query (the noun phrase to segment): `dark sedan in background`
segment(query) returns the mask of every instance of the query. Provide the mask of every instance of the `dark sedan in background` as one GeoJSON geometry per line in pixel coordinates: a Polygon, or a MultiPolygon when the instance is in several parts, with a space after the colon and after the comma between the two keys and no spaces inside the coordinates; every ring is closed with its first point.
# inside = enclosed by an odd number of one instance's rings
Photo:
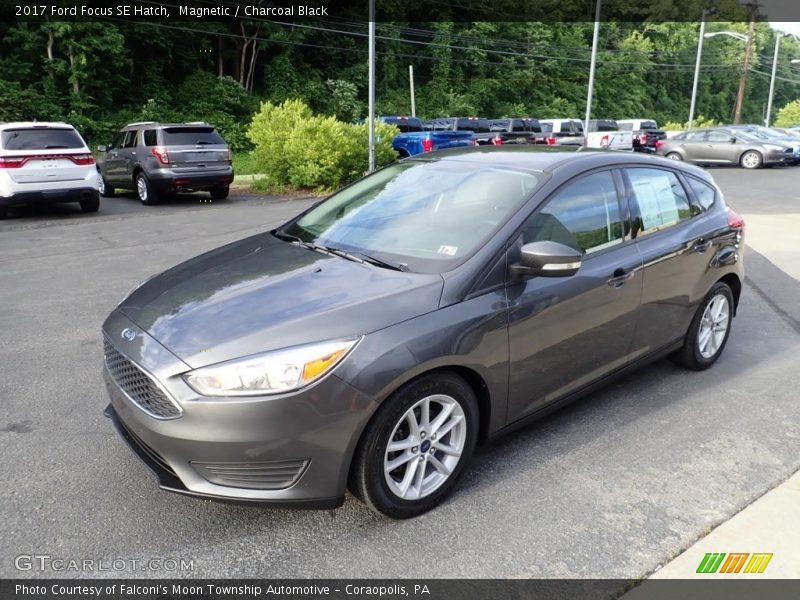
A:
{"type": "Polygon", "coordinates": [[[455,485],[478,442],[493,438],[587,393],[616,376],[664,355],[693,370],[709,368],[722,354],[741,293],[743,220],[730,210],[709,174],[696,167],[633,153],[536,151],[534,145],[441,152],[397,162],[347,187],[278,228],[208,252],[150,279],[125,298],[104,323],[105,378],[111,400],[106,412],[135,452],[155,471],[163,489],[205,498],[329,508],[342,504],[346,488],[376,511],[395,518],[413,517],[437,505],[455,485]]]}
{"type": "Polygon", "coordinates": [[[656,153],[669,159],[711,165],[737,164],[744,168],[753,169],[769,165],[795,164],[795,153],[793,144],[784,140],[763,139],[744,129],[711,128],[686,131],[669,139],[659,140],[656,145],[656,153]]]}

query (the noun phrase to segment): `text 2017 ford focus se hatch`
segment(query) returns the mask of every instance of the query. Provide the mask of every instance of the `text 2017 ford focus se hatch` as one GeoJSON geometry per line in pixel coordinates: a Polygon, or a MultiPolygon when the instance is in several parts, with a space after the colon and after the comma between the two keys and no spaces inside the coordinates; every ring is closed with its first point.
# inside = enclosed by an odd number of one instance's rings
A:
{"type": "Polygon", "coordinates": [[[401,161],[358,181],[279,227],[203,254],[148,280],[125,298],[104,323],[105,377],[112,402],[106,411],[135,452],[155,471],[163,489],[206,498],[330,508],[341,504],[347,489],[378,512],[397,518],[411,517],[432,508],[451,491],[470,459],[476,444],[542,415],[626,371],[667,354],[690,369],[706,369],[720,357],[728,338],[743,282],[742,245],[744,221],[728,208],[709,174],[698,168],[650,156],[600,152],[549,152],[520,147],[452,151],[401,161]]]}

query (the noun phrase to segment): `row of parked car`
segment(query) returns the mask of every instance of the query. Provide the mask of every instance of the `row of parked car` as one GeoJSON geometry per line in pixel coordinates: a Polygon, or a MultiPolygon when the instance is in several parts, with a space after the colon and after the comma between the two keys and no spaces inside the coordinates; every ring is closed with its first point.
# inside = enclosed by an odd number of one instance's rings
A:
{"type": "Polygon", "coordinates": [[[148,206],[179,192],[208,191],[214,200],[226,199],[234,176],[230,148],[212,125],[202,122],[167,124],[152,122],[131,123],[122,128],[113,143],[99,146],[96,158],[80,134],[70,124],[51,122],[0,123],[0,218],[6,217],[9,209],[28,204],[79,203],[83,212],[95,212],[99,210],[101,196],[112,197],[117,189],[135,190],[141,202],[148,206]]]}
{"type": "Polygon", "coordinates": [[[674,160],[691,162],[697,164],[718,165],[731,164],[750,169],[783,164],[800,164],[800,128],[774,128],[751,125],[730,125],[722,127],[695,129],[680,133],[668,139],[658,141],[656,145],[656,153],[674,160]]]}
{"type": "Polygon", "coordinates": [[[604,149],[655,152],[656,141],[666,139],[666,134],[653,119],[631,119],[627,120],[595,119],[589,121],[589,131],[585,133],[583,120],[572,118],[551,119],[517,118],[489,119],[478,117],[448,117],[423,121],[416,117],[398,116],[383,116],[380,120],[397,126],[401,132],[393,141],[393,148],[403,157],[454,147],[476,145],[535,144],[582,146],[604,149]]]}

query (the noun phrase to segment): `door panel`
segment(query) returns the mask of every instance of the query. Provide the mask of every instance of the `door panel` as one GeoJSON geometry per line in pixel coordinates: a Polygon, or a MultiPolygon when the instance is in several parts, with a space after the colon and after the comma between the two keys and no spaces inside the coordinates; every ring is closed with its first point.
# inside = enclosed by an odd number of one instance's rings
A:
{"type": "Polygon", "coordinates": [[[510,250],[509,263],[517,261],[521,244],[550,239],[584,252],[581,268],[574,276],[557,278],[537,277],[509,282],[506,289],[509,306],[510,385],[507,421],[511,422],[541,409],[547,404],[598,379],[625,364],[628,360],[637,311],[641,297],[641,260],[635,244],[626,239],[617,188],[611,171],[600,171],[574,180],[553,195],[541,208],[534,212],[523,227],[518,245],[510,250]]]}
{"type": "Polygon", "coordinates": [[[684,336],[695,311],[697,287],[706,272],[710,258],[710,241],[702,237],[706,229],[706,218],[691,206],[687,193],[680,181],[672,171],[647,168],[627,168],[625,172],[631,199],[630,204],[634,221],[633,234],[643,262],[643,279],[642,302],[637,316],[636,333],[633,341],[632,356],[637,357],[659,349],[684,336]]]}

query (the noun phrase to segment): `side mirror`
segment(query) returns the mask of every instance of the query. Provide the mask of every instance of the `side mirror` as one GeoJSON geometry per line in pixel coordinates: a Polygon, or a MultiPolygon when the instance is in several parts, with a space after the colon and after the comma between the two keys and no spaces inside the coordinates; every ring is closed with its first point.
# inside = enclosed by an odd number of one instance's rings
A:
{"type": "Polygon", "coordinates": [[[731,143],[735,143],[737,142],[737,138],[733,136],[732,135],[729,139],[730,144],[731,143]]]}
{"type": "Polygon", "coordinates": [[[109,146],[107,145],[99,145],[98,144],[97,149],[99,152],[105,152],[109,150],[109,146]]]}
{"type": "Polygon", "coordinates": [[[567,245],[552,241],[539,241],[526,244],[521,248],[519,262],[510,267],[513,274],[519,277],[531,277],[535,276],[550,277],[568,277],[573,275],[580,269],[582,258],[581,252],[567,245]]]}

